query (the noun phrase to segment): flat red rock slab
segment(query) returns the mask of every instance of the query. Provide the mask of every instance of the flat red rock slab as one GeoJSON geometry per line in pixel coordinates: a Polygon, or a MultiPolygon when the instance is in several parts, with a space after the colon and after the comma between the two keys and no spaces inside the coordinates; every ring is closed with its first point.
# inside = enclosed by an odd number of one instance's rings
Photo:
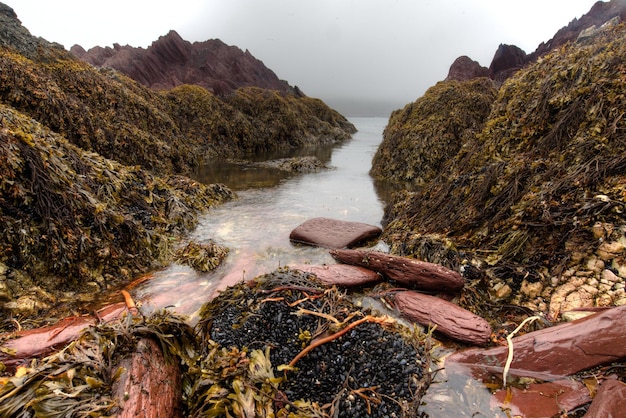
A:
{"type": "Polygon", "coordinates": [[[401,291],[394,294],[393,299],[395,306],[403,317],[426,326],[437,325],[435,331],[456,340],[476,345],[484,345],[489,341],[492,331],[488,322],[479,316],[457,305],[439,298],[413,291],[401,291]]]}
{"type": "Polygon", "coordinates": [[[371,269],[392,280],[422,290],[427,290],[447,292],[461,291],[464,285],[464,278],[458,273],[440,265],[410,258],[397,256],[380,252],[343,249],[330,250],[332,257],[341,262],[371,269]]]}
{"type": "Polygon", "coordinates": [[[379,236],[383,232],[380,228],[372,225],[356,222],[352,222],[320,217],[311,219],[306,221],[294,229],[290,234],[290,240],[297,243],[328,248],[349,248],[379,236]]]}
{"type": "Polygon", "coordinates": [[[599,386],[598,391],[594,399],[585,416],[586,418],[609,417],[616,417],[623,416],[626,412],[626,384],[617,380],[610,379],[603,382],[599,386]]]}
{"type": "MultiPolygon", "coordinates": [[[[514,353],[509,372],[510,375],[552,380],[557,377],[571,375],[606,363],[625,360],[626,356],[626,305],[606,310],[585,318],[532,332],[512,339],[514,353]]],[[[445,368],[450,372],[470,372],[477,378],[482,379],[492,374],[501,375],[508,355],[508,346],[500,346],[495,348],[481,349],[473,348],[452,354],[446,359],[445,368]]]]}
{"type": "Polygon", "coordinates": [[[342,287],[351,287],[362,286],[372,284],[381,280],[381,276],[377,273],[371,270],[361,267],[342,264],[328,265],[307,265],[302,264],[298,265],[291,265],[289,269],[294,269],[313,274],[321,281],[330,286],[334,285],[342,287]]]}
{"type": "MultiPolygon", "coordinates": [[[[497,391],[492,399],[493,407],[499,407],[504,410],[508,409],[510,412],[508,416],[535,417],[548,417],[559,416],[563,412],[569,412],[592,401],[589,391],[585,385],[581,382],[563,379],[556,381],[529,385],[524,389],[513,387],[497,391]]],[[[596,417],[599,415],[592,415],[596,417]]]]}

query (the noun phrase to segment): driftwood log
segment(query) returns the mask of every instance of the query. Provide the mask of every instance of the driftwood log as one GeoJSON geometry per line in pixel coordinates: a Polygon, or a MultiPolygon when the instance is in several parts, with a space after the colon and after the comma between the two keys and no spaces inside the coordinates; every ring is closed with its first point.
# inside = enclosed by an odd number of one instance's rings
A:
{"type": "Polygon", "coordinates": [[[403,317],[426,326],[436,325],[436,331],[453,339],[476,345],[484,345],[489,341],[492,331],[490,326],[486,320],[452,303],[439,298],[408,290],[396,293],[393,298],[395,306],[403,317]]]}
{"type": "Polygon", "coordinates": [[[321,281],[330,286],[334,285],[342,287],[353,287],[362,286],[375,283],[381,280],[381,275],[372,270],[357,266],[340,264],[328,265],[307,265],[299,264],[290,266],[291,269],[297,270],[313,274],[321,281]]]}
{"type": "MultiPolygon", "coordinates": [[[[508,374],[516,376],[552,380],[559,377],[571,375],[596,366],[626,358],[626,305],[607,310],[579,320],[528,333],[512,339],[514,353],[508,374]]],[[[469,370],[476,378],[483,378],[493,374],[502,374],[508,355],[508,346],[500,346],[495,348],[483,349],[472,348],[455,353],[447,358],[445,366],[450,373],[456,370],[463,372],[469,370]]]]}
{"type": "Polygon", "coordinates": [[[392,280],[423,290],[452,292],[461,290],[464,285],[464,278],[458,273],[440,265],[414,259],[392,255],[380,252],[342,249],[336,249],[329,251],[333,258],[343,263],[364,267],[375,271],[392,280]]]}
{"type": "Polygon", "coordinates": [[[113,397],[117,400],[120,410],[117,415],[118,418],[129,418],[133,417],[144,418],[175,417],[182,417],[182,376],[178,365],[166,360],[159,344],[148,338],[144,338],[138,341],[136,350],[132,355],[123,359],[117,366],[125,369],[112,386],[113,397]]]}

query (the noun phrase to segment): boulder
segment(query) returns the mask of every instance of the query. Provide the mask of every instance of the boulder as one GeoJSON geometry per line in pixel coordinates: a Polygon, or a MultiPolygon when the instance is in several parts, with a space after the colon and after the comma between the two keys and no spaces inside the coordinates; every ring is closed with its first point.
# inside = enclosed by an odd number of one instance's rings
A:
{"type": "Polygon", "coordinates": [[[290,232],[290,240],[297,243],[322,247],[339,249],[352,247],[369,240],[377,237],[383,232],[380,228],[375,226],[363,223],[346,221],[320,217],[311,219],[303,223],[290,232]]]}
{"type": "Polygon", "coordinates": [[[403,317],[426,326],[436,325],[436,331],[455,340],[476,345],[484,345],[489,341],[492,331],[490,326],[486,320],[459,306],[439,298],[408,290],[395,293],[393,297],[393,303],[403,317]]]}
{"type": "Polygon", "coordinates": [[[341,264],[329,265],[310,265],[301,264],[289,266],[291,269],[298,270],[313,274],[321,281],[330,286],[334,285],[342,287],[354,287],[372,284],[378,282],[381,278],[379,274],[371,270],[361,267],[341,264]]]}
{"type": "MultiPolygon", "coordinates": [[[[513,357],[508,374],[548,380],[563,376],[568,376],[596,366],[626,358],[626,306],[620,306],[571,322],[561,324],[513,338],[513,357]]],[[[446,370],[451,371],[457,370],[463,372],[469,369],[475,377],[481,378],[494,374],[501,375],[508,355],[508,346],[500,346],[486,349],[470,349],[454,353],[446,359],[446,370]]]]}
{"type": "Polygon", "coordinates": [[[617,380],[610,379],[603,382],[599,386],[598,391],[592,403],[584,417],[586,418],[611,417],[617,417],[622,415],[626,409],[626,384],[617,380]]]}
{"type": "Polygon", "coordinates": [[[374,270],[389,279],[423,290],[450,292],[459,291],[464,287],[464,278],[458,273],[440,265],[414,259],[392,255],[380,252],[355,250],[336,249],[329,252],[333,258],[343,263],[360,266],[374,270]]]}
{"type": "Polygon", "coordinates": [[[121,360],[117,367],[113,369],[113,374],[122,367],[123,371],[113,384],[112,391],[121,411],[116,415],[120,418],[132,417],[147,418],[170,417],[182,417],[181,403],[182,395],[182,375],[177,364],[166,361],[160,346],[153,339],[143,338],[138,341],[135,352],[128,357],[121,360]]]}

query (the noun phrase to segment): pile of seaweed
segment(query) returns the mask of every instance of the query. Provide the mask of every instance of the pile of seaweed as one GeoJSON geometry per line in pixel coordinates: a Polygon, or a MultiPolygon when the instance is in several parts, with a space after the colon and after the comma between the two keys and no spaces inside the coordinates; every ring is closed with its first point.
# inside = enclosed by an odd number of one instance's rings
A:
{"type": "Polygon", "coordinates": [[[402,326],[387,317],[369,314],[356,307],[337,288],[326,288],[312,276],[298,271],[279,270],[258,278],[255,282],[232,287],[203,307],[202,319],[194,331],[179,317],[160,311],[148,317],[127,315],[117,320],[91,327],[77,340],[58,353],[41,360],[35,360],[0,379],[0,416],[112,416],[142,404],[147,408],[176,411],[182,416],[207,417],[316,417],[389,416],[416,417],[422,395],[430,383],[429,364],[430,336],[402,326]],[[133,369],[138,364],[155,364],[161,384],[140,376],[141,369],[133,369]],[[169,399],[145,400],[166,385],[169,399]],[[157,343],[152,351],[142,350],[140,341],[146,339],[157,343]],[[146,389],[141,399],[129,399],[136,393],[134,384],[146,389]],[[160,348],[166,364],[154,359],[160,348]],[[139,355],[140,362],[129,362],[127,358],[139,355]]]}
{"type": "Polygon", "coordinates": [[[185,177],[174,175],[155,176],[136,166],[126,166],[75,146],[37,122],[5,106],[0,104],[0,247],[0,263],[11,271],[7,278],[15,297],[30,290],[25,274],[33,284],[46,291],[55,293],[80,289],[91,292],[163,264],[172,258],[173,238],[195,226],[198,214],[232,197],[232,192],[221,185],[204,185],[185,177]]]}
{"type": "MultiPolygon", "coordinates": [[[[422,124],[424,118],[442,108],[446,116],[458,110],[465,116],[457,116],[468,121],[466,135],[454,132],[464,124],[447,125],[451,132],[439,132],[437,138],[458,137],[464,140],[451,155],[443,158],[410,154],[396,156],[395,165],[407,164],[413,172],[431,172],[432,164],[422,162],[434,158],[440,161],[438,172],[417,191],[403,191],[386,210],[384,239],[391,244],[393,252],[429,259],[439,250],[453,247],[458,256],[450,264],[471,253],[497,274],[512,278],[513,290],[518,290],[521,280],[545,281],[585,258],[585,254],[595,251],[602,242],[593,236],[591,229],[597,223],[612,226],[605,239],[620,240],[626,225],[624,218],[626,185],[626,28],[621,24],[598,31],[596,35],[574,44],[569,44],[540,59],[508,80],[499,90],[498,95],[483,123],[461,104],[453,110],[447,110],[445,94],[433,101],[429,98],[415,102],[414,109],[430,103],[420,114],[406,110],[394,113],[389,125],[422,124]],[[571,255],[573,247],[584,255],[574,260],[571,255]],[[441,237],[445,244],[430,245],[441,237]]],[[[393,143],[397,135],[393,127],[386,132],[384,141],[393,143]]],[[[461,84],[466,89],[483,85],[480,81],[461,84]]],[[[474,115],[483,114],[489,100],[479,100],[481,111],[474,115]]],[[[446,91],[443,82],[435,91],[446,91]]],[[[413,136],[407,134],[403,140],[413,140],[413,136]]],[[[420,147],[421,151],[428,153],[429,147],[420,147]]],[[[384,172],[385,167],[376,167],[377,172],[384,172]]],[[[433,147],[439,149],[435,140],[433,147]]]]}
{"type": "MultiPolygon", "coordinates": [[[[0,377],[0,417],[58,417],[117,416],[129,395],[123,391],[126,387],[124,381],[132,378],[140,380],[141,376],[135,376],[136,371],[129,368],[129,360],[137,352],[142,340],[156,342],[155,349],[147,355],[156,357],[159,350],[158,356],[165,358],[165,365],[160,365],[164,374],[162,386],[169,386],[176,396],[172,405],[167,405],[167,400],[152,400],[152,405],[162,407],[153,413],[175,412],[168,416],[179,416],[182,409],[182,387],[190,387],[189,375],[180,375],[191,368],[197,359],[197,340],[193,330],[181,318],[165,312],[158,312],[148,317],[127,315],[120,319],[89,328],[76,340],[57,353],[40,360],[34,360],[27,365],[18,367],[14,374],[0,377]]],[[[150,364],[150,359],[145,357],[144,362],[150,364]]]]}

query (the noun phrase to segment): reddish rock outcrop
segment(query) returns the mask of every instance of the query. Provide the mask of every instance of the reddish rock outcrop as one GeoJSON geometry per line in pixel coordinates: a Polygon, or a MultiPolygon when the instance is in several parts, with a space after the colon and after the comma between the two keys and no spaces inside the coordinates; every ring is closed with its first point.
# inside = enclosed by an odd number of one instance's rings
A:
{"type": "Polygon", "coordinates": [[[445,81],[455,80],[460,81],[467,81],[475,78],[488,77],[489,75],[489,69],[480,65],[478,62],[473,60],[467,56],[461,56],[454,61],[449,70],[448,76],[446,77],[445,81]]]}
{"type": "Polygon", "coordinates": [[[439,298],[412,291],[401,291],[394,294],[393,301],[395,306],[403,317],[426,326],[436,325],[436,331],[455,340],[476,345],[484,345],[489,341],[492,330],[487,321],[457,305],[439,298]]]}
{"type": "Polygon", "coordinates": [[[362,286],[375,283],[381,280],[380,275],[374,271],[361,267],[341,264],[331,265],[303,265],[299,264],[290,266],[291,269],[298,270],[313,274],[321,281],[331,286],[334,285],[342,287],[351,287],[362,286]]]}
{"type": "Polygon", "coordinates": [[[595,26],[600,26],[606,22],[618,16],[622,22],[626,19],[626,3],[622,0],[612,0],[607,2],[601,1],[597,1],[588,12],[578,19],[574,19],[566,26],[560,29],[549,41],[541,43],[533,53],[528,57],[529,61],[533,61],[546,54],[552,50],[561,46],[568,42],[572,42],[576,40],[581,32],[586,29],[595,26]]]}
{"type": "MultiPolygon", "coordinates": [[[[620,306],[596,314],[586,318],[533,332],[512,339],[514,353],[508,374],[543,379],[552,379],[558,376],[568,376],[605,363],[626,359],[626,306],[620,306]]],[[[508,346],[500,346],[487,349],[470,349],[455,353],[446,359],[446,369],[450,372],[469,369],[477,377],[484,377],[490,374],[502,375],[508,354],[508,346]]]]}
{"type": "Polygon", "coordinates": [[[97,67],[112,67],[144,85],[156,89],[167,89],[184,84],[199,85],[216,94],[227,94],[241,87],[253,86],[286,92],[294,92],[300,94],[298,88],[293,88],[285,81],[280,79],[259,60],[252,56],[249,51],[243,51],[234,46],[229,46],[217,39],[191,43],[182,39],[176,31],[170,31],[167,35],[162,36],[147,49],[116,44],[111,48],[98,46],[86,51],[78,45],[73,46],[70,51],[78,58],[97,67]]]}
{"type": "Polygon", "coordinates": [[[496,81],[503,82],[524,66],[527,62],[527,56],[525,52],[517,46],[513,45],[500,44],[489,67],[489,77],[496,81]]]}
{"type": "Polygon", "coordinates": [[[296,243],[331,248],[349,248],[377,237],[383,232],[379,227],[363,223],[346,221],[320,217],[308,220],[296,227],[290,234],[290,240],[296,243]]]}
{"type": "Polygon", "coordinates": [[[374,270],[387,278],[418,289],[435,291],[452,292],[461,290],[464,285],[464,278],[458,273],[440,265],[410,258],[397,256],[379,252],[355,250],[344,250],[339,249],[330,251],[331,256],[338,261],[348,264],[360,266],[374,270]]]}

